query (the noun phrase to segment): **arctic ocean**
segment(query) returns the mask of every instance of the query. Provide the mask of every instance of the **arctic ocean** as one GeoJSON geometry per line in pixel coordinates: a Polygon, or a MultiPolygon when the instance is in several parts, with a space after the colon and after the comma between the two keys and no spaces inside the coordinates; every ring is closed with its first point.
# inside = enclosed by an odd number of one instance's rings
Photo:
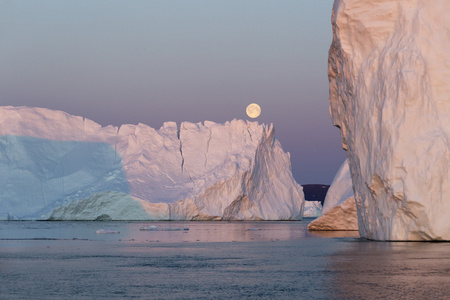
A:
{"type": "Polygon", "coordinates": [[[410,294],[414,298],[443,299],[450,294],[449,276],[450,243],[398,242],[374,242],[359,238],[357,231],[323,232],[308,232],[306,226],[312,219],[307,218],[302,221],[278,222],[90,222],[48,222],[44,221],[0,222],[0,293],[4,299],[121,299],[125,298],[152,299],[373,299],[387,298],[397,299],[410,294]]]}

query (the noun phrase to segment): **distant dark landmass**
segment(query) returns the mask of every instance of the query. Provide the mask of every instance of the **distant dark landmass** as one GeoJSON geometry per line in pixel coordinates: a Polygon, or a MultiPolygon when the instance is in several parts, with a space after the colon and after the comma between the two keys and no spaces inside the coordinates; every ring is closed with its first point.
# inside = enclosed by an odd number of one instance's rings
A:
{"type": "Polygon", "coordinates": [[[311,184],[306,184],[301,186],[303,186],[303,191],[305,196],[305,200],[308,201],[321,201],[322,205],[323,205],[325,198],[327,192],[330,186],[331,185],[311,184]]]}

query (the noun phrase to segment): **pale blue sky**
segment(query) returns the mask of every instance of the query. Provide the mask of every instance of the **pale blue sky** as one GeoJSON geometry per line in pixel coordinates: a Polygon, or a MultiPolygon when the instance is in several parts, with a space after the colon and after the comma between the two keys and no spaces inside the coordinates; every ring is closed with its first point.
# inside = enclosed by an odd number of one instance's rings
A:
{"type": "Polygon", "coordinates": [[[142,122],[158,129],[164,121],[186,121],[197,122],[207,120],[222,122],[236,118],[246,119],[245,108],[252,101],[261,105],[262,115],[256,120],[261,123],[274,123],[277,136],[286,151],[290,151],[294,175],[299,183],[331,183],[334,175],[345,158],[345,153],[341,149],[339,131],[332,126],[328,110],[327,54],[332,36],[330,21],[333,0],[274,1],[254,0],[207,1],[203,0],[180,1],[161,0],[129,1],[63,0],[0,0],[0,105],[33,106],[62,110],[71,114],[84,116],[103,125],[142,122]]]}

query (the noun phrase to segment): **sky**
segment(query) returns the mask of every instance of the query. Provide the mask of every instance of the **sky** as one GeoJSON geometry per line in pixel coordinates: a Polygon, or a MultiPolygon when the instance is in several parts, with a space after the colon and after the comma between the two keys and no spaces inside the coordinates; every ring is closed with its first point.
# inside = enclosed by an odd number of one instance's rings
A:
{"type": "Polygon", "coordinates": [[[330,184],[346,156],[342,148],[338,129],[333,127],[329,113],[327,65],[328,51],[332,39],[331,18],[333,0],[270,0],[192,0],[188,1],[160,0],[0,0],[0,105],[43,107],[89,118],[104,126],[143,123],[159,130],[164,121],[188,121],[197,123],[207,120],[221,123],[235,119],[249,119],[245,113],[247,105],[254,102],[260,105],[262,113],[255,121],[267,124],[274,123],[277,137],[286,151],[290,152],[294,177],[301,184],[330,184]]]}

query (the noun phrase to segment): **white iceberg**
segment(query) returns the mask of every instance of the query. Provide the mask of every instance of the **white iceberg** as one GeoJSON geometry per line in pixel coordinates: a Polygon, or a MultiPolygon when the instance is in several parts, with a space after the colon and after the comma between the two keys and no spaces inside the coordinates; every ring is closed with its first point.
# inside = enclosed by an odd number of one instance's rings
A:
{"type": "Polygon", "coordinates": [[[323,214],[327,213],[330,209],[342,203],[354,195],[351,176],[349,168],[348,159],[346,159],[340,167],[334,178],[330,187],[327,192],[324,202],[322,213],[323,214]]]}
{"type": "Polygon", "coordinates": [[[309,230],[358,230],[358,223],[356,207],[352,185],[352,181],[349,168],[348,159],[343,163],[335,176],[331,185],[326,195],[321,215],[307,226],[309,230]]]}
{"type": "Polygon", "coordinates": [[[304,217],[317,217],[321,215],[322,210],[322,206],[321,201],[305,201],[303,216],[304,217]]]}
{"type": "Polygon", "coordinates": [[[450,96],[450,44],[448,12],[450,8],[450,0],[422,1],[369,1],[335,0],[332,18],[333,40],[329,53],[330,110],[334,125],[339,127],[344,147],[348,152],[349,162],[355,194],[360,235],[365,238],[377,240],[450,240],[450,219],[448,215],[450,208],[450,96]]]}
{"type": "Polygon", "coordinates": [[[179,127],[173,122],[166,122],[158,131],[144,124],[103,127],[93,121],[59,111],[37,108],[0,106],[0,206],[0,215],[17,217],[21,219],[85,220],[299,220],[302,216],[304,201],[302,187],[296,183],[292,175],[289,153],[285,153],[275,136],[274,127],[241,120],[235,120],[221,124],[207,121],[198,124],[183,122],[179,127]]]}

